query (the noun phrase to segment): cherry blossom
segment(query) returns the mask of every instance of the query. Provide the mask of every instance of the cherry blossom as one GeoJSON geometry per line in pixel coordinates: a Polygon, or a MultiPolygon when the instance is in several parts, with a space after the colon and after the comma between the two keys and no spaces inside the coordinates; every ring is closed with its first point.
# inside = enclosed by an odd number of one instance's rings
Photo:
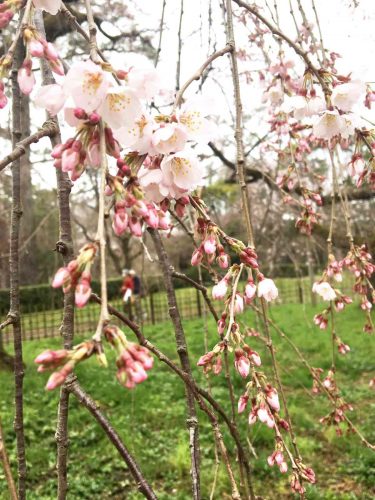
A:
{"type": "Polygon", "coordinates": [[[199,168],[198,160],[192,151],[184,150],[184,151],[164,157],[161,163],[160,167],[163,175],[162,182],[167,191],[173,198],[173,194],[180,190],[187,191],[191,191],[197,187],[202,180],[203,173],[201,168],[199,168]]]}
{"type": "Polygon", "coordinates": [[[321,296],[324,300],[331,301],[335,299],[336,298],[336,294],[335,292],[329,283],[325,281],[323,281],[319,283],[315,282],[311,290],[315,293],[316,293],[321,296]]]}
{"type": "Polygon", "coordinates": [[[152,134],[156,125],[150,116],[145,113],[128,126],[122,126],[114,131],[114,136],[124,148],[137,152],[141,155],[145,154],[156,155],[157,152],[152,143],[152,134]]]}
{"type": "Polygon", "coordinates": [[[53,15],[57,14],[60,9],[62,4],[62,0],[33,0],[33,3],[36,9],[39,9],[44,10],[50,14],[53,15]]]}
{"type": "Polygon", "coordinates": [[[362,98],[364,99],[366,92],[366,84],[363,82],[358,80],[354,80],[347,83],[342,84],[335,87],[332,92],[331,99],[333,105],[339,108],[343,111],[352,111],[355,104],[362,98]]]}
{"type": "Polygon", "coordinates": [[[170,123],[166,124],[162,124],[153,134],[152,139],[152,144],[156,151],[161,154],[168,154],[177,152],[182,150],[185,146],[187,139],[187,135],[183,127],[178,124],[174,123],[170,123]]]}
{"type": "Polygon", "coordinates": [[[201,96],[197,96],[186,101],[176,113],[178,121],[186,133],[188,140],[194,140],[198,142],[206,143],[213,139],[217,133],[216,127],[213,122],[205,118],[209,113],[212,113],[212,105],[209,99],[201,96]]]}
{"type": "MultiPolygon", "coordinates": [[[[111,87],[108,91],[102,103],[98,108],[99,113],[109,126],[115,129],[125,126],[132,126],[136,120],[140,119],[142,115],[142,109],[141,104],[135,92],[129,88],[119,87],[111,87]]],[[[82,107],[86,110],[85,106],[82,107]]]]}
{"type": "Polygon", "coordinates": [[[159,74],[155,68],[142,68],[139,67],[135,68],[131,68],[126,77],[127,82],[128,86],[133,89],[138,98],[145,99],[151,99],[155,97],[159,90],[161,85],[161,82],[159,74]]]}
{"type": "Polygon", "coordinates": [[[105,98],[110,85],[107,75],[100,66],[89,60],[84,62],[78,62],[73,64],[67,74],[63,86],[64,92],[67,96],[71,96],[74,102],[76,107],[82,108],[88,113],[94,111],[101,105],[105,98]]]}
{"type": "Polygon", "coordinates": [[[276,299],[278,296],[278,290],[273,280],[268,278],[265,278],[258,282],[258,297],[263,297],[266,301],[270,301],[276,299]]]}
{"type": "Polygon", "coordinates": [[[61,85],[57,84],[52,84],[41,87],[36,94],[34,99],[34,103],[37,107],[41,107],[45,109],[53,116],[57,114],[63,107],[66,100],[66,96],[63,89],[61,85]]]}

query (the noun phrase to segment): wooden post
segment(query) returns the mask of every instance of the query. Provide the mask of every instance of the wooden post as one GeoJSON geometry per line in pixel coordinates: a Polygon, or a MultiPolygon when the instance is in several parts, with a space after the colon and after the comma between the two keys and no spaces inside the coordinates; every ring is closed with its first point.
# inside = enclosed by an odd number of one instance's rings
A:
{"type": "Polygon", "coordinates": [[[152,325],[155,325],[155,316],[154,301],[153,292],[150,292],[150,305],[151,321],[152,325]]]}

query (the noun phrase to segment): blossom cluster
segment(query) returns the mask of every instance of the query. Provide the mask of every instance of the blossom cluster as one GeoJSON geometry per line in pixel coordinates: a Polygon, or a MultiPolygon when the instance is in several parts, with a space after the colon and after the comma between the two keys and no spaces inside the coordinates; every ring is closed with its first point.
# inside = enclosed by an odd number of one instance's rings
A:
{"type": "Polygon", "coordinates": [[[89,243],[82,247],[77,258],[69,262],[69,264],[65,267],[60,268],[56,273],[52,283],[53,288],[57,288],[62,287],[65,294],[73,288],[75,291],[75,302],[77,307],[84,307],[88,301],[91,295],[91,269],[97,250],[97,245],[89,243]]]}
{"type": "MultiPolygon", "coordinates": [[[[117,364],[117,378],[122,385],[127,388],[132,389],[138,384],[147,379],[147,372],[153,367],[153,359],[148,350],[145,348],[127,340],[123,332],[116,325],[106,325],[103,330],[105,338],[117,353],[116,366],[117,364]]],[[[72,350],[65,349],[55,350],[57,351],[47,350],[38,355],[34,362],[39,365],[38,372],[42,372],[55,370],[49,378],[46,387],[47,390],[52,390],[62,385],[74,369],[77,364],[96,354],[98,360],[101,365],[107,367],[107,360],[101,343],[92,339],[74,346],[72,350]]]]}
{"type": "Polygon", "coordinates": [[[74,368],[77,364],[91,356],[96,350],[96,343],[91,339],[90,341],[86,341],[76,346],[71,350],[63,349],[54,351],[50,350],[45,351],[36,357],[35,363],[39,365],[38,372],[43,372],[53,370],[55,370],[49,378],[46,387],[47,390],[52,390],[62,385],[68,376],[72,373],[74,368]]]}
{"type": "Polygon", "coordinates": [[[132,389],[138,384],[147,379],[147,372],[153,367],[153,359],[148,350],[145,348],[134,343],[128,341],[121,329],[114,325],[109,325],[104,328],[104,333],[105,337],[115,350],[117,354],[116,364],[118,368],[117,373],[117,378],[121,385],[127,388],[132,389]]]}

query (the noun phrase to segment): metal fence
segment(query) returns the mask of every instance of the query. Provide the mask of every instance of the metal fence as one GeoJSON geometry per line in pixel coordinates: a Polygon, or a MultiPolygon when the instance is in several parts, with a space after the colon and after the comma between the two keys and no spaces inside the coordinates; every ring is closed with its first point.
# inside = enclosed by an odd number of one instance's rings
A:
{"type": "MultiPolygon", "coordinates": [[[[120,297],[110,301],[111,305],[120,311],[124,311],[137,321],[145,325],[152,325],[169,320],[167,298],[164,290],[160,290],[148,294],[144,297],[137,299],[136,303],[125,305],[120,297]]],[[[59,337],[62,314],[62,309],[53,310],[47,309],[31,311],[24,305],[28,312],[21,315],[22,333],[24,340],[28,340],[59,337]]],[[[277,303],[281,304],[294,303],[311,303],[311,287],[308,278],[299,279],[285,279],[275,280],[279,290],[279,298],[277,303]]],[[[180,288],[176,290],[177,302],[183,319],[202,317],[204,309],[203,298],[198,290],[191,288],[180,288]]],[[[85,335],[90,332],[94,332],[97,324],[99,312],[99,305],[90,303],[84,308],[75,310],[75,335],[85,335]]],[[[11,327],[6,327],[2,333],[4,344],[13,340],[11,327]]],[[[219,314],[222,310],[222,303],[213,301],[214,306],[219,314]]],[[[340,287],[345,294],[349,291],[347,285],[340,287]]]]}

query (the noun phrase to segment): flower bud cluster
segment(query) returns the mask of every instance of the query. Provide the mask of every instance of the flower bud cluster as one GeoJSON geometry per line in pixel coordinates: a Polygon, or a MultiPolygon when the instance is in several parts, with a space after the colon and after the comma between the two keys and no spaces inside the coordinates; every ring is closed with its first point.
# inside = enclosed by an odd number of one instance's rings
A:
{"type": "Polygon", "coordinates": [[[340,263],[341,267],[350,271],[355,276],[355,283],[353,289],[360,297],[361,301],[361,308],[366,314],[367,320],[363,330],[368,333],[374,332],[374,327],[370,313],[374,302],[375,302],[375,292],[370,280],[375,270],[375,266],[372,261],[372,257],[365,245],[359,246],[353,246],[344,259],[340,263]]]}
{"type": "Polygon", "coordinates": [[[151,369],[153,365],[153,359],[148,350],[145,348],[134,343],[127,341],[126,337],[122,331],[115,325],[108,325],[103,329],[105,337],[115,350],[117,354],[116,364],[118,368],[117,373],[117,378],[121,385],[127,388],[132,389],[138,384],[147,379],[147,371],[151,369]]]}
{"type": "Polygon", "coordinates": [[[75,291],[75,302],[78,307],[84,307],[91,296],[91,268],[97,249],[96,245],[90,243],[82,247],[77,258],[69,262],[67,266],[61,268],[57,271],[53,280],[52,285],[54,288],[63,287],[64,294],[73,288],[75,291]]]}
{"type": "Polygon", "coordinates": [[[26,57],[18,72],[17,80],[22,93],[29,95],[33,89],[35,84],[35,78],[32,71],[32,57],[43,58],[49,65],[53,72],[59,75],[64,75],[64,69],[57,52],[52,43],[47,42],[33,26],[29,26],[24,29],[23,35],[26,48],[26,57]]]}
{"type": "Polygon", "coordinates": [[[47,350],[36,357],[35,363],[39,365],[38,372],[43,372],[51,370],[56,370],[49,378],[46,387],[47,390],[52,390],[62,385],[69,374],[71,374],[76,364],[90,357],[96,351],[96,345],[94,341],[90,340],[79,344],[71,350],[62,349],[57,351],[47,350]]]}
{"type": "Polygon", "coordinates": [[[5,0],[4,2],[0,4],[0,29],[2,29],[6,28],[12,19],[13,19],[14,15],[18,9],[20,9],[22,2],[21,0],[5,0]]]}
{"type": "MultiPolygon", "coordinates": [[[[71,180],[74,181],[78,179],[86,169],[87,165],[98,169],[101,160],[100,155],[100,137],[98,124],[100,120],[100,116],[95,112],[88,115],[81,109],[77,108],[73,111],[82,121],[81,126],[75,138],[68,139],[65,143],[56,145],[52,151],[51,155],[55,159],[54,166],[69,174],[71,180]]],[[[106,153],[111,156],[118,158],[120,153],[119,145],[113,136],[111,129],[107,127],[105,128],[106,148],[106,153]]]]}
{"type": "Polygon", "coordinates": [[[191,263],[194,266],[198,265],[203,261],[204,257],[208,263],[212,264],[215,260],[221,269],[227,269],[229,265],[230,261],[229,255],[225,251],[220,239],[216,225],[201,218],[197,218],[197,223],[196,230],[202,241],[200,245],[193,253],[191,263]]]}
{"type": "Polygon", "coordinates": [[[271,467],[276,464],[278,466],[281,473],[286,473],[288,469],[288,466],[285,460],[283,452],[283,446],[281,442],[277,440],[275,450],[267,459],[267,464],[271,467]]]}
{"type": "Polygon", "coordinates": [[[154,203],[146,203],[142,189],[134,178],[130,178],[124,187],[122,177],[116,177],[107,175],[107,187],[106,194],[114,197],[114,214],[112,226],[114,231],[117,236],[121,236],[124,232],[129,231],[133,236],[142,237],[143,225],[156,229],[168,230],[170,226],[165,212],[154,203]]]}

